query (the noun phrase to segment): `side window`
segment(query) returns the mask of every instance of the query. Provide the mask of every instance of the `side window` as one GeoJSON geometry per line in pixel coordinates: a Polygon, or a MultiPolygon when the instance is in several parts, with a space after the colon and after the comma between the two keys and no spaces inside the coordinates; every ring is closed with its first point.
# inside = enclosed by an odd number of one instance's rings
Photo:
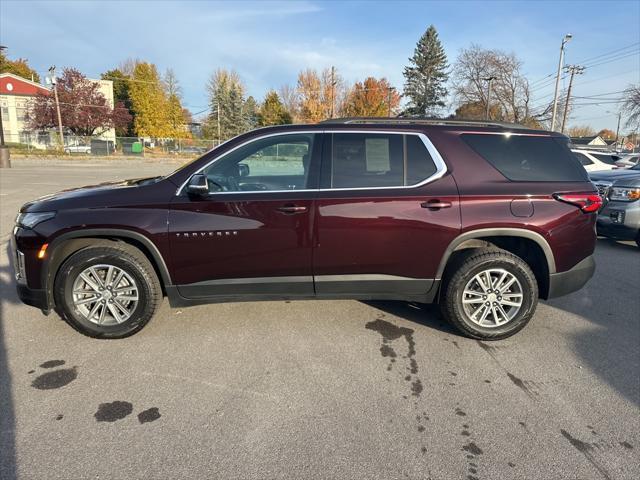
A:
{"type": "Polygon", "coordinates": [[[261,138],[241,147],[217,160],[203,171],[209,181],[209,192],[230,191],[246,191],[298,190],[307,188],[309,177],[310,158],[313,150],[314,134],[285,134],[271,137],[261,138]]]}
{"type": "Polygon", "coordinates": [[[332,133],[331,164],[331,188],[368,188],[410,186],[421,182],[433,174],[436,170],[435,164],[422,140],[417,135],[391,134],[381,134],[373,133],[332,133]]]}
{"type": "Polygon", "coordinates": [[[575,153],[576,156],[582,165],[585,166],[592,165],[593,163],[587,156],[582,153],[575,153]]]}

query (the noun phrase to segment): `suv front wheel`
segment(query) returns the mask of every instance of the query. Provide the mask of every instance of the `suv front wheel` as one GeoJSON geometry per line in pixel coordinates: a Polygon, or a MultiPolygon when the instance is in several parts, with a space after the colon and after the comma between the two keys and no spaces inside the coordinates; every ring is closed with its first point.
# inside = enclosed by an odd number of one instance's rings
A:
{"type": "Polygon", "coordinates": [[[152,317],[162,298],[162,290],[154,269],[148,259],[137,249],[128,245],[115,242],[106,243],[85,248],[70,256],[61,266],[56,277],[54,292],[57,312],[73,327],[85,335],[97,338],[121,338],[129,336],[142,329],[152,317]]]}
{"type": "Polygon", "coordinates": [[[534,274],[526,263],[520,258],[504,250],[492,249],[475,249],[462,253],[453,268],[450,277],[446,278],[443,288],[444,297],[441,303],[441,307],[444,317],[464,334],[475,339],[494,340],[506,338],[518,332],[529,322],[535,312],[538,299],[538,287],[534,274]]]}

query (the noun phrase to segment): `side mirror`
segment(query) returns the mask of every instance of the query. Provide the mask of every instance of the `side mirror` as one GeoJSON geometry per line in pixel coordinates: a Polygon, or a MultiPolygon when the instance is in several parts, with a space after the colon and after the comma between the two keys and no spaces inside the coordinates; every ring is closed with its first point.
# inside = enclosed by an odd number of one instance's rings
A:
{"type": "Polygon", "coordinates": [[[206,175],[198,173],[200,174],[194,174],[189,180],[186,187],[186,190],[189,195],[196,196],[205,196],[209,194],[209,190],[208,181],[206,175]]]}
{"type": "Polygon", "coordinates": [[[249,165],[248,165],[244,163],[239,163],[238,166],[238,173],[239,177],[246,177],[250,175],[250,170],[249,165]]]}

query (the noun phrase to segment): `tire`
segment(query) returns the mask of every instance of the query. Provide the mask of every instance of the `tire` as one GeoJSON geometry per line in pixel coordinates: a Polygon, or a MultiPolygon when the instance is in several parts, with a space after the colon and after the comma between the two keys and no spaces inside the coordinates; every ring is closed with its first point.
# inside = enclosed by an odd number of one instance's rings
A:
{"type": "Polygon", "coordinates": [[[445,277],[442,293],[441,308],[443,316],[463,334],[474,339],[489,340],[503,339],[515,334],[528,324],[535,312],[538,300],[538,286],[534,275],[529,266],[520,258],[504,250],[483,248],[461,253],[451,266],[450,276],[445,277]],[[500,286],[504,287],[513,277],[515,281],[502,293],[496,293],[502,289],[488,288],[492,293],[485,292],[477,279],[479,273],[483,286],[497,285],[501,278],[505,279],[500,286]],[[486,280],[486,272],[490,273],[491,283],[486,280]],[[519,307],[505,303],[516,304],[520,298],[521,302],[519,307]],[[486,310],[488,314],[485,320],[481,318],[486,310]],[[487,309],[487,299],[491,305],[487,309]],[[476,314],[475,321],[471,318],[476,314]],[[504,272],[508,273],[503,277],[504,272]]]}
{"type": "Polygon", "coordinates": [[[57,273],[54,285],[54,298],[57,311],[63,319],[79,332],[94,338],[115,339],[130,336],[142,329],[152,318],[162,299],[162,289],[154,268],[144,254],[134,247],[116,242],[101,242],[96,245],[79,250],[64,261],[57,273]],[[106,283],[111,271],[111,289],[106,283]],[[74,294],[74,286],[76,292],[87,292],[79,295],[74,294]],[[97,302],[103,305],[96,307],[97,302]],[[90,283],[84,280],[88,278],[90,283]]]}
{"type": "Polygon", "coordinates": [[[636,245],[640,248],[640,230],[636,236],[635,241],[636,245]]]}

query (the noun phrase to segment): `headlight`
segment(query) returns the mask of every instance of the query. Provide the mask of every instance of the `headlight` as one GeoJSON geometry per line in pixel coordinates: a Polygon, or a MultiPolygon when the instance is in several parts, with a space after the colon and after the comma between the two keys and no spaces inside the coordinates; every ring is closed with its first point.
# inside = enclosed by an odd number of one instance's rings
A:
{"type": "Polygon", "coordinates": [[[25,228],[30,229],[34,227],[39,223],[54,218],[57,212],[33,212],[31,213],[20,213],[16,218],[16,224],[25,228]]]}
{"type": "Polygon", "coordinates": [[[610,195],[610,200],[615,201],[624,201],[629,202],[634,201],[640,199],[640,188],[634,187],[612,187],[610,195]]]}

